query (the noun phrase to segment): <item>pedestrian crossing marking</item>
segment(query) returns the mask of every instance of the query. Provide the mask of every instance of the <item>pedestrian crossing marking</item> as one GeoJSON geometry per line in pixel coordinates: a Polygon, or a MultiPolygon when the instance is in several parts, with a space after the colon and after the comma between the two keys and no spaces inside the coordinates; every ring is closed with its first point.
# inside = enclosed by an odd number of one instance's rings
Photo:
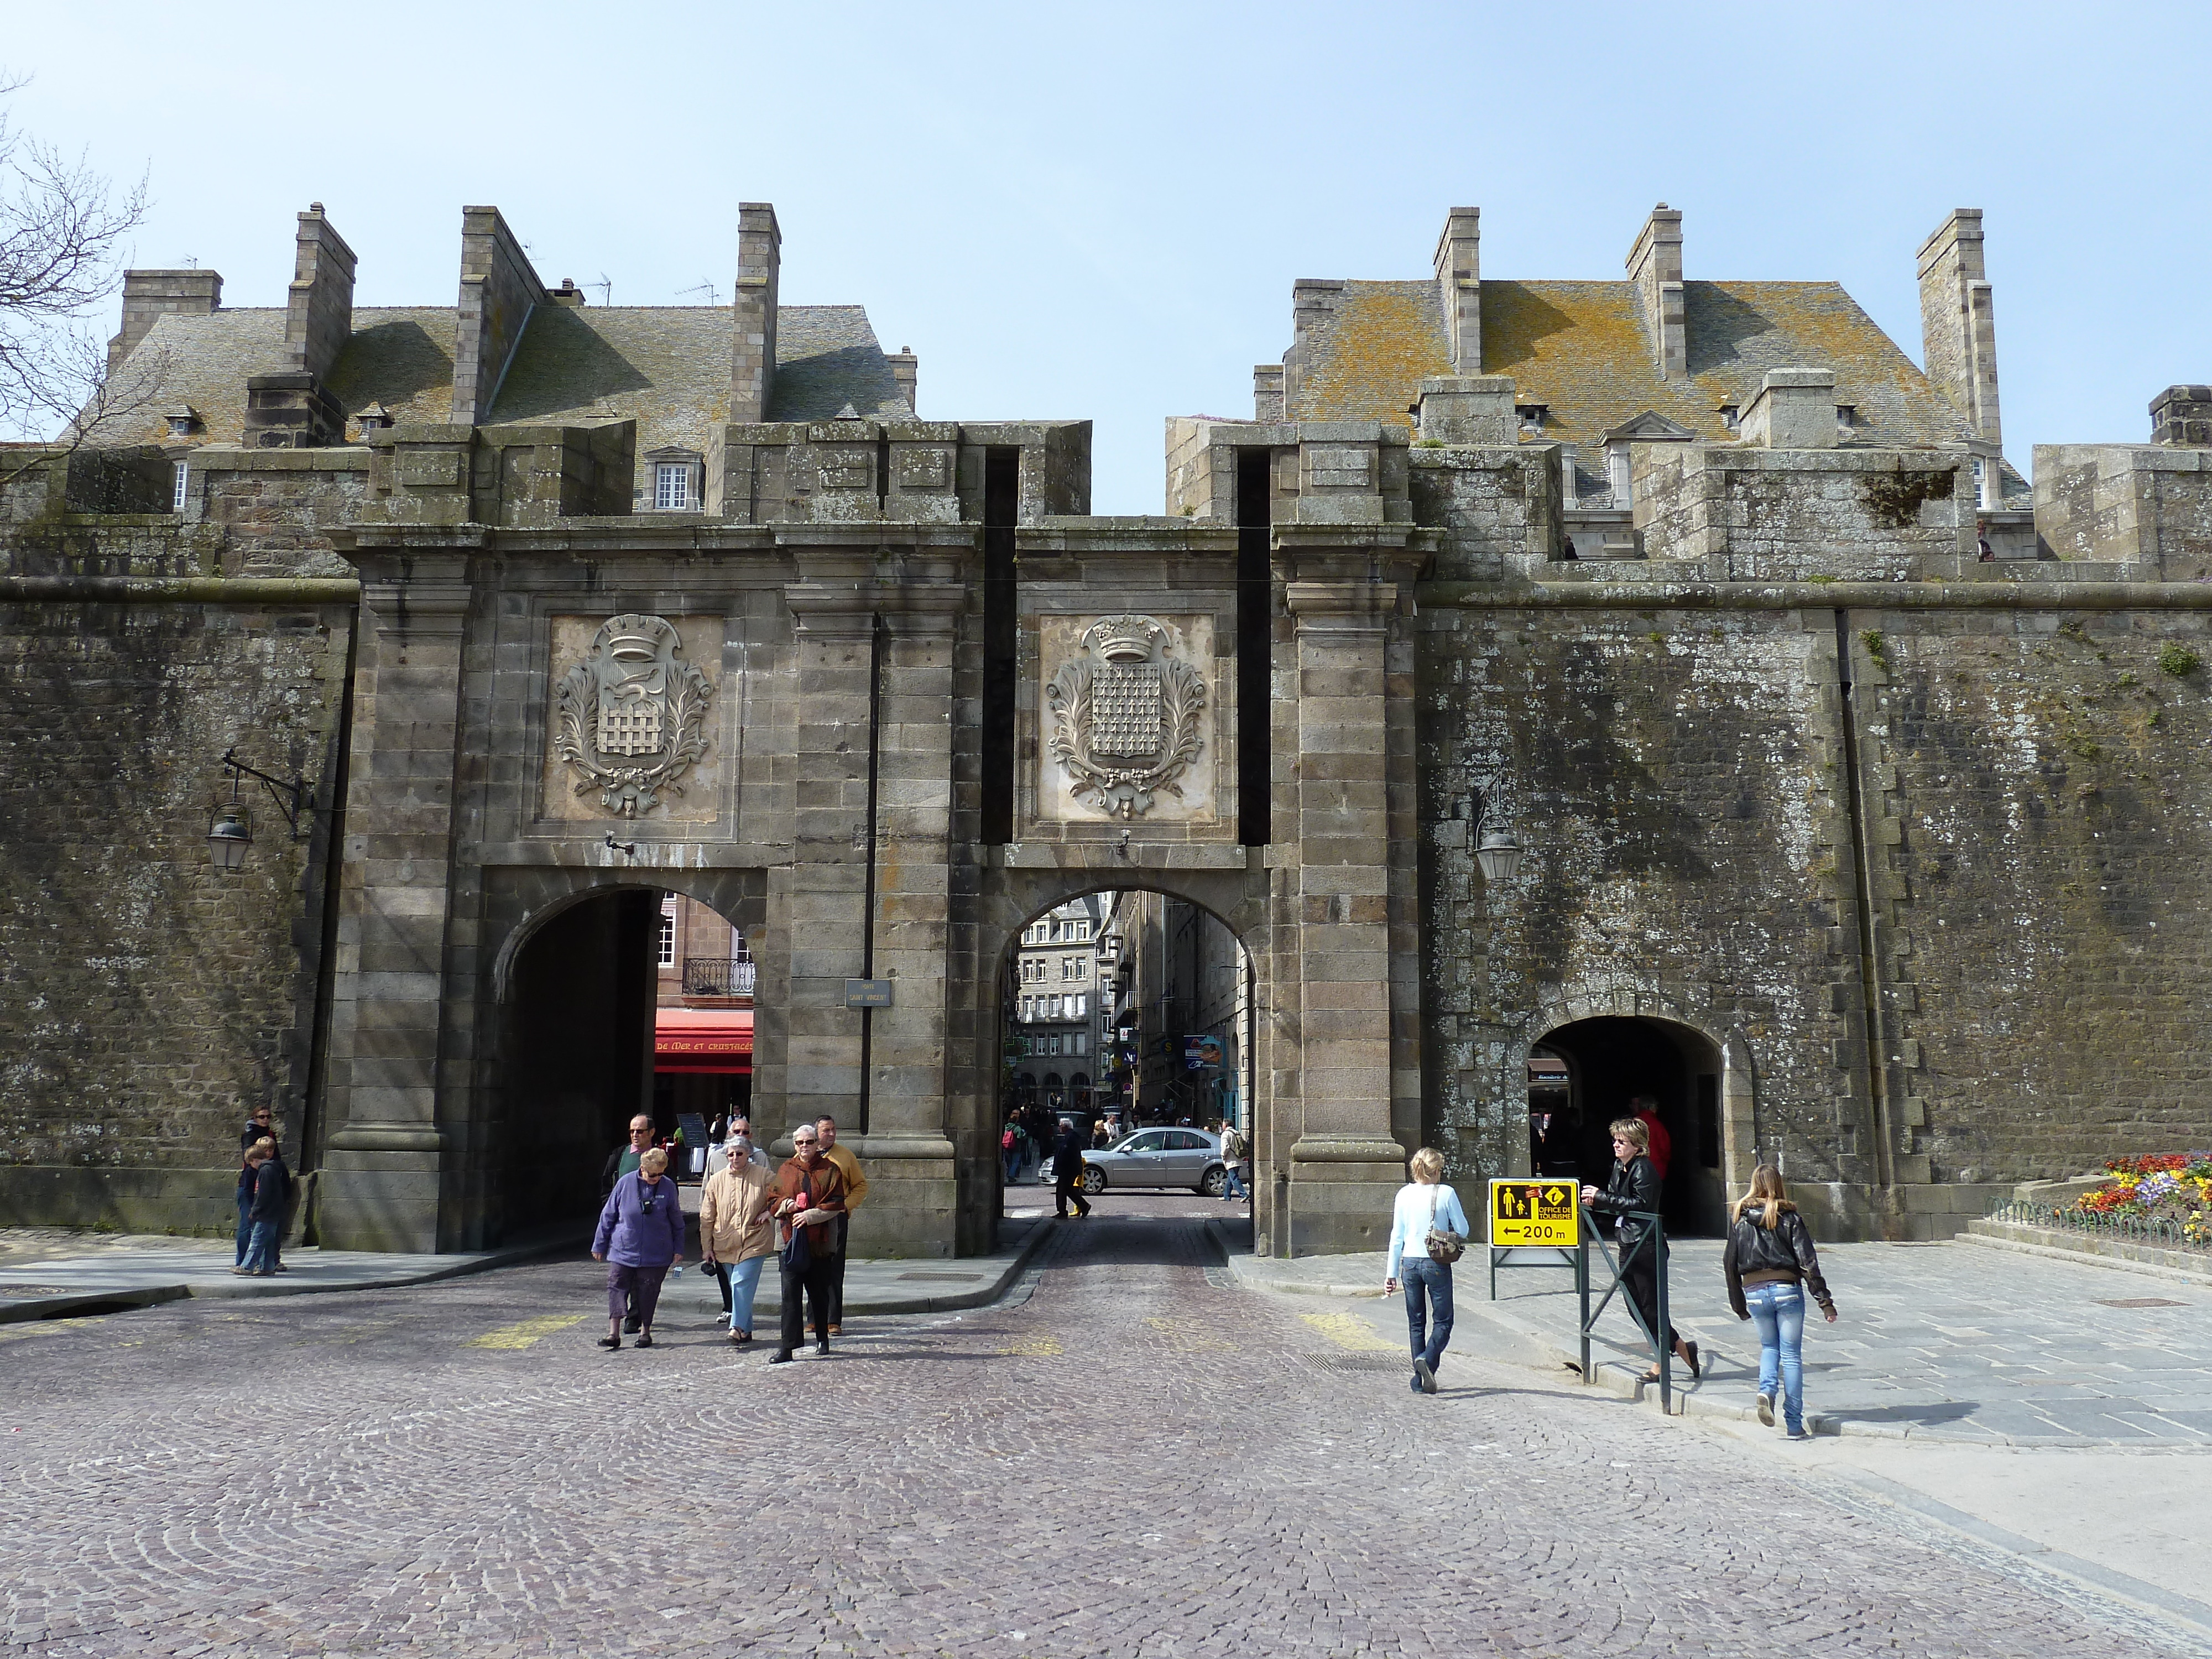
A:
{"type": "Polygon", "coordinates": [[[1174,1352],[1191,1353],[1231,1351],[1233,1345],[1221,1340],[1202,1322],[1179,1318],[1147,1317],[1143,1323],[1158,1333],[1174,1352]]]}
{"type": "Polygon", "coordinates": [[[1401,1346],[1378,1339],[1364,1322],[1349,1314],[1299,1315],[1302,1320],[1337,1346],[1358,1352],[1398,1352],[1401,1346]]]}
{"type": "Polygon", "coordinates": [[[541,1316],[490,1331],[464,1344],[471,1347],[506,1350],[527,1349],[544,1338],[580,1322],[586,1316],[575,1315],[541,1316]]]}
{"type": "Polygon", "coordinates": [[[1038,1331],[1027,1336],[1017,1339],[1010,1345],[996,1351],[1001,1357],[1026,1357],[1051,1358],[1062,1356],[1065,1351],[1058,1335],[1051,1331],[1038,1331]]]}

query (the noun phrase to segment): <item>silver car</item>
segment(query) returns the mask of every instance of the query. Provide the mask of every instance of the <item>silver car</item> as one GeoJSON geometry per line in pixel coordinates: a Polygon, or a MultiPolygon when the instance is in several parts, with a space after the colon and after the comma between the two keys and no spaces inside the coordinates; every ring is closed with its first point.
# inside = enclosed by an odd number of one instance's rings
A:
{"type": "Polygon", "coordinates": [[[1155,1127],[1135,1131],[1109,1149],[1085,1151],[1083,1185],[1086,1193],[1095,1194],[1109,1188],[1188,1187],[1208,1196],[1218,1196],[1224,1186],[1224,1172],[1218,1137],[1203,1131],[1177,1127],[1155,1127]]]}

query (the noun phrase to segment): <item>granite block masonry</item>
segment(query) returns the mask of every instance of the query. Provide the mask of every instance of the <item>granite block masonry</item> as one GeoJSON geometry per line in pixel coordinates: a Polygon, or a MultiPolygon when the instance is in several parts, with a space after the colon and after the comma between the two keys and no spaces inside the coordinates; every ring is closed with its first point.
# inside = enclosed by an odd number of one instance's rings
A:
{"type": "Polygon", "coordinates": [[[1258,1237],[1283,1255],[1376,1248],[1408,1150],[1437,1145],[1461,1183],[1535,1169],[1601,1176],[1605,1122],[1647,1092],[1674,1133],[1669,1220],[1707,1231],[1758,1161],[1777,1161],[1826,1236],[1947,1236],[2015,1182],[2212,1138],[2203,1097],[2211,823],[2212,394],[2184,382],[2156,399],[2150,441],[2039,449],[2032,486],[2003,457],[1980,215],[1959,210],[1920,252],[1926,373],[1836,286],[1691,277],[1680,210],[1655,210],[1617,282],[1528,283],[1481,275],[1476,209],[1450,209],[1428,276],[1297,283],[1290,349],[1254,374],[1255,421],[1170,420],[1164,517],[1092,516],[1085,422],[922,421],[915,354],[884,352],[859,306],[784,304],[775,210],[742,206],[727,307],[607,307],[543,279],[495,208],[466,207],[453,305],[354,307],[355,255],[319,205],[300,217],[285,309],[225,310],[214,272],[132,272],[112,356],[173,381],[89,447],[21,450],[0,469],[0,843],[9,874],[0,937],[0,1206],[27,1220],[198,1231],[227,1224],[238,1121],[258,1103],[277,1108],[323,1242],[358,1249],[477,1249],[597,1203],[599,1160],[655,1091],[649,963],[659,895],[688,894],[736,924],[757,970],[751,1110],[768,1137],[827,1110],[875,1180],[853,1248],[927,1257],[988,1250],[999,1211],[1005,969],[1028,921],[1090,891],[1143,886],[1211,910],[1249,952],[1258,1237]],[[313,792],[298,836],[263,794],[243,870],[217,872],[203,848],[228,750],[313,792]],[[1486,878],[1479,848],[1501,836],[1523,850],[1517,873],[1486,878]]]}

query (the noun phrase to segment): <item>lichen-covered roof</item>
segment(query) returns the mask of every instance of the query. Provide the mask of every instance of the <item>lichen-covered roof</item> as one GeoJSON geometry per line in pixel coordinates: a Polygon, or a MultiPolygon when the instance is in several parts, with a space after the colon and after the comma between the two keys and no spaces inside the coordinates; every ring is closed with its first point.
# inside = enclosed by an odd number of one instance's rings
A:
{"type": "MultiPolygon", "coordinates": [[[[493,422],[557,422],[602,410],[638,420],[638,453],[668,446],[705,451],[709,428],[728,418],[732,316],[728,307],[539,307],[533,311],[489,416],[493,422]]],[[[127,416],[100,428],[94,440],[104,445],[167,442],[166,410],[188,402],[202,420],[195,441],[237,444],[242,436],[248,377],[282,371],[286,313],[281,308],[237,308],[159,317],[118,374],[118,385],[160,367],[159,387],[127,416]]],[[[448,307],[356,307],[352,333],[325,381],[329,392],[349,417],[378,402],[400,423],[450,421],[457,327],[454,309],[448,307]]],[[[831,418],[848,403],[864,416],[910,412],[862,307],[781,307],[778,314],[778,369],[768,417],[788,422],[831,418]]]]}
{"type": "MultiPolygon", "coordinates": [[[[1513,377],[1518,403],[1547,407],[1545,437],[1585,444],[1650,409],[1716,443],[1734,441],[1718,411],[1723,404],[1747,405],[1770,368],[1826,367],[1836,374],[1835,402],[1856,406],[1854,442],[1877,447],[1916,446],[1965,438],[1964,418],[1839,285],[1825,283],[1685,283],[1688,379],[1672,382],[1659,376],[1637,289],[1626,282],[1518,282],[1485,278],[1481,283],[1482,372],[1513,377]]],[[[1433,283],[1351,282],[1305,343],[1306,373],[1289,414],[1304,420],[1406,420],[1423,376],[1449,374],[1441,305],[1433,283]]]]}

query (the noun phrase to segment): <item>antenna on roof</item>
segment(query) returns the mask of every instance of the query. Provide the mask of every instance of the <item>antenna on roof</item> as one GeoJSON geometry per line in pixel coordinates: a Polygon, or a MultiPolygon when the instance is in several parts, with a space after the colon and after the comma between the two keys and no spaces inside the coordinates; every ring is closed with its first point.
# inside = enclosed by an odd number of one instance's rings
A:
{"type": "Polygon", "coordinates": [[[678,291],[679,296],[705,293],[708,297],[708,302],[710,307],[719,303],[718,291],[711,281],[708,280],[692,287],[678,291]]]}
{"type": "Polygon", "coordinates": [[[582,286],[588,288],[597,288],[602,294],[602,307],[611,304],[611,283],[604,271],[597,283],[587,283],[582,286]]]}

